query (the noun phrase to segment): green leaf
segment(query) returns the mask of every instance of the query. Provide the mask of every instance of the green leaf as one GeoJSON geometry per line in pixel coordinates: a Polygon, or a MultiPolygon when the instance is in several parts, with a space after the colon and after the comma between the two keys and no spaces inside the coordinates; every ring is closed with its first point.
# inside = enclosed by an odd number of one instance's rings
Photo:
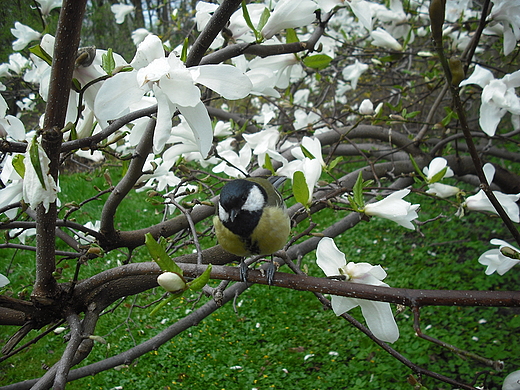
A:
{"type": "Polygon", "coordinates": [[[158,303],[153,309],[150,314],[151,315],[153,316],[154,315],[163,307],[175,299],[181,296],[182,296],[183,292],[176,294],[171,294],[165,299],[158,303]]]}
{"type": "Polygon", "coordinates": [[[208,264],[208,265],[205,271],[198,277],[192,281],[188,283],[187,284],[190,290],[195,291],[201,290],[208,282],[210,278],[210,274],[212,269],[212,264],[208,264]]]}
{"type": "Polygon", "coordinates": [[[12,159],[12,165],[15,170],[21,178],[24,178],[25,174],[25,165],[24,163],[25,155],[21,154],[16,154],[12,159]]]}
{"type": "Polygon", "coordinates": [[[115,62],[112,49],[108,47],[107,53],[102,55],[102,62],[101,66],[103,70],[108,74],[106,75],[112,76],[114,70],[116,65],[115,62]]]}
{"type": "Polygon", "coordinates": [[[261,31],[267,22],[270,16],[270,12],[268,8],[266,6],[263,11],[261,15],[257,29],[259,31],[259,35],[261,35],[261,31]]]}
{"type": "Polygon", "coordinates": [[[343,160],[343,157],[341,156],[337,156],[333,161],[329,163],[328,169],[331,170],[335,168],[338,164],[339,163],[343,160]]]}
{"type": "Polygon", "coordinates": [[[79,93],[81,90],[81,85],[79,81],[75,78],[73,78],[72,81],[72,88],[75,92],[79,93]]]}
{"type": "Polygon", "coordinates": [[[308,67],[309,67],[313,69],[321,70],[325,68],[329,65],[332,60],[332,58],[327,55],[323,54],[317,54],[305,58],[303,59],[303,63],[308,67]]]}
{"type": "Polygon", "coordinates": [[[267,169],[274,175],[275,173],[270,156],[267,154],[266,153],[265,158],[263,168],[267,169]]]}
{"type": "Polygon", "coordinates": [[[364,200],[363,191],[364,185],[362,174],[362,172],[360,171],[357,179],[355,184],[353,188],[353,199],[356,206],[358,210],[359,210],[363,209],[365,204],[364,200]]]}
{"type": "Polygon", "coordinates": [[[188,54],[188,52],[189,40],[187,36],[184,40],[183,46],[182,48],[180,60],[183,62],[186,62],[188,54]]]}
{"type": "Polygon", "coordinates": [[[35,136],[32,141],[30,146],[29,147],[29,152],[31,163],[33,166],[35,170],[41,185],[42,185],[43,189],[46,190],[46,186],[44,180],[39,153],[39,150],[38,146],[37,137],[35,136]]]}
{"type": "Polygon", "coordinates": [[[309,191],[303,172],[299,171],[295,171],[293,175],[293,185],[292,187],[295,200],[305,206],[307,206],[309,199],[309,191]]]}
{"type": "Polygon", "coordinates": [[[431,185],[431,183],[435,183],[441,180],[445,175],[448,168],[449,167],[444,167],[443,169],[435,174],[429,182],[431,185]]]}
{"type": "Polygon", "coordinates": [[[413,166],[417,174],[425,181],[428,179],[426,177],[414,159],[412,155],[409,155],[409,157],[413,166]]]}
{"type": "Polygon", "coordinates": [[[290,43],[299,42],[298,36],[293,28],[289,28],[287,29],[286,30],[286,43],[290,43]]]}
{"type": "Polygon", "coordinates": [[[68,122],[66,126],[65,127],[63,132],[65,132],[68,130],[70,130],[70,140],[75,140],[78,138],[77,135],[76,127],[73,122],[68,122]]]}
{"type": "Polygon", "coordinates": [[[421,111],[414,111],[412,112],[411,112],[407,114],[406,114],[405,118],[408,119],[412,119],[418,115],[421,111]]]}
{"type": "Polygon", "coordinates": [[[259,34],[252,22],[247,8],[246,3],[245,1],[242,1],[241,5],[244,18],[248,26],[254,33],[256,38],[258,39],[259,35],[259,34]]]}
{"type": "Polygon", "coordinates": [[[165,248],[162,244],[157,242],[150,233],[146,233],[145,238],[145,244],[149,252],[153,259],[159,266],[163,271],[174,272],[183,275],[183,271],[170,257],[166,252],[165,248]]]}
{"type": "Polygon", "coordinates": [[[39,58],[45,61],[48,65],[52,66],[52,57],[38,44],[29,48],[29,51],[35,55],[39,58]]]}
{"type": "Polygon", "coordinates": [[[312,160],[316,158],[311,152],[302,145],[300,145],[300,147],[305,157],[306,157],[312,160]]]}

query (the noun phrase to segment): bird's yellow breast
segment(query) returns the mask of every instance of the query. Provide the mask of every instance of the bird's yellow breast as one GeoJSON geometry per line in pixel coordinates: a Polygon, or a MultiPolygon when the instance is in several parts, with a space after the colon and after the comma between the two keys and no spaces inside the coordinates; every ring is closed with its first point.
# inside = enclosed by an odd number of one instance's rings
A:
{"type": "Polygon", "coordinates": [[[218,241],[221,246],[227,251],[238,256],[261,255],[269,255],[283,248],[290,234],[290,219],[283,208],[267,206],[263,210],[262,215],[257,226],[249,237],[242,237],[232,232],[223,225],[218,216],[214,216],[214,224],[218,241]]]}

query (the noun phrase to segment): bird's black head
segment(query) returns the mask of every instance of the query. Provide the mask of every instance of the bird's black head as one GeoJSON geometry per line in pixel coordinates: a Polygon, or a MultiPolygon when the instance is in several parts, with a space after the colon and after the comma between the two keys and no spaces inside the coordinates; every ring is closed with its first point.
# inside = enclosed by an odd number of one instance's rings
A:
{"type": "Polygon", "coordinates": [[[222,189],[220,195],[218,215],[223,224],[234,233],[244,237],[250,235],[258,223],[263,209],[267,202],[267,194],[264,188],[257,183],[243,179],[237,179],[226,184],[222,189]]]}

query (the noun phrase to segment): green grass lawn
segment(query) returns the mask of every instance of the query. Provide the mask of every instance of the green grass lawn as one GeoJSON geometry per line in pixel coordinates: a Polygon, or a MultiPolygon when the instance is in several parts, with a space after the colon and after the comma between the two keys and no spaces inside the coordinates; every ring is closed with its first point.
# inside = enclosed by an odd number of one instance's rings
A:
{"type": "MultiPolygon", "coordinates": [[[[254,285],[236,300],[236,312],[231,304],[226,305],[195,327],[191,328],[160,348],[130,364],[73,382],[67,387],[71,389],[174,389],[178,388],[193,389],[412,389],[406,379],[411,372],[350,325],[322,307],[312,293],[254,285]]],[[[424,221],[441,213],[448,216],[422,226],[421,234],[403,228],[392,222],[375,218],[368,223],[363,222],[337,239],[337,247],[346,253],[347,261],[381,264],[389,274],[385,282],[393,287],[440,289],[515,290],[518,286],[515,268],[503,276],[484,274],[484,267],[477,262],[479,255],[492,247],[487,242],[492,238],[510,238],[497,219],[472,212],[461,220],[445,204],[413,195],[408,200],[423,203],[419,219],[424,221]]],[[[488,358],[504,360],[506,367],[504,373],[496,373],[473,360],[465,359],[414,336],[411,311],[405,310],[396,317],[402,337],[392,346],[415,363],[467,383],[472,381],[477,373],[487,370],[486,389],[500,389],[504,376],[520,367],[520,346],[516,335],[520,322],[518,310],[506,308],[452,307],[429,307],[422,310],[422,329],[429,335],[488,358]]],[[[151,308],[142,309],[135,306],[148,304],[160,296],[163,292],[158,289],[119,302],[113,313],[101,317],[96,334],[104,337],[108,344],[97,344],[84,365],[124,351],[156,334],[193,309],[193,297],[185,297],[164,308],[155,316],[150,316],[151,308]]],[[[63,336],[52,334],[18,355],[0,364],[0,383],[5,384],[43,375],[45,366],[50,366],[59,358],[64,347],[63,336]]],[[[122,229],[139,228],[161,220],[161,207],[145,202],[146,194],[132,192],[118,215],[118,227],[122,229]]],[[[12,251],[3,251],[10,260],[12,290],[16,294],[26,287],[29,295],[34,264],[31,256],[12,251]]],[[[91,174],[78,173],[61,178],[63,193],[95,195],[94,184],[102,189],[107,187],[101,173],[91,174]]],[[[125,259],[125,253],[115,252],[91,262],[81,270],[83,278],[125,259]]],[[[74,217],[81,223],[88,221],[99,212],[102,200],[92,202],[74,217]]],[[[314,218],[323,227],[343,215],[326,209],[314,218]]],[[[312,252],[302,260],[310,275],[322,276],[312,252]]],[[[424,377],[424,385],[429,389],[449,389],[449,385],[424,377]]],[[[74,261],[62,263],[64,281],[73,274],[74,261]]],[[[16,327],[3,327],[0,331],[0,341],[3,345],[16,327]]],[[[138,250],[133,261],[150,261],[145,251],[138,250]]],[[[355,308],[351,313],[362,322],[361,310],[355,308]]],[[[212,245],[211,240],[205,240],[204,247],[212,245]]],[[[75,200],[62,198],[63,203],[75,200]]],[[[0,273],[8,267],[3,264],[0,273]]]]}

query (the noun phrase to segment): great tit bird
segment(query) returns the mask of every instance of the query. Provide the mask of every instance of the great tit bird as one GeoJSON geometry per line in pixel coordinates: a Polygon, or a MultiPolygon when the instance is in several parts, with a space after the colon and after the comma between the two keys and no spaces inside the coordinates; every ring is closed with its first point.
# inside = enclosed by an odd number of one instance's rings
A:
{"type": "MultiPolygon", "coordinates": [[[[290,219],[286,212],[285,205],[282,197],[275,187],[279,185],[279,179],[283,182],[284,178],[277,178],[271,179],[275,185],[265,178],[251,177],[246,179],[236,179],[226,184],[221,191],[217,214],[213,220],[218,241],[223,249],[238,256],[263,255],[270,255],[282,248],[287,241],[290,231],[290,219]]],[[[241,263],[241,278],[245,279],[244,267],[241,263]]]]}

